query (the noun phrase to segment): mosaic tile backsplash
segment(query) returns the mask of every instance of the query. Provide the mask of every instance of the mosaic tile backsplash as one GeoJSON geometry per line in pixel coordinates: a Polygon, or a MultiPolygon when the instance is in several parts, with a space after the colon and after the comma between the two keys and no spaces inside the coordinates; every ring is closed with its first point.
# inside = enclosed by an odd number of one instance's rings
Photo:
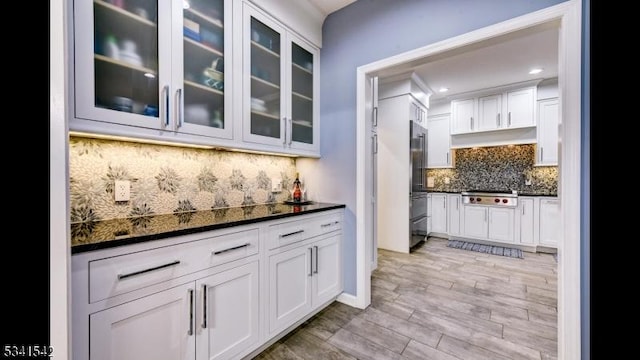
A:
{"type": "Polygon", "coordinates": [[[283,189],[290,189],[296,174],[295,158],[177,147],[72,137],[69,147],[71,223],[165,214],[285,201],[291,196],[287,190],[275,194],[270,191],[272,178],[282,179],[283,189]],[[130,201],[114,202],[114,180],[129,180],[131,185],[130,201]]]}
{"type": "Polygon", "coordinates": [[[535,144],[504,146],[461,149],[456,149],[455,169],[427,169],[427,177],[434,177],[434,187],[429,189],[433,191],[443,191],[488,190],[503,190],[507,191],[514,190],[524,193],[546,195],[557,195],[558,171],[557,166],[549,166],[535,167],[535,144]],[[531,179],[531,185],[524,185],[527,179],[531,179]],[[447,176],[450,180],[450,184],[444,184],[447,176]]]}

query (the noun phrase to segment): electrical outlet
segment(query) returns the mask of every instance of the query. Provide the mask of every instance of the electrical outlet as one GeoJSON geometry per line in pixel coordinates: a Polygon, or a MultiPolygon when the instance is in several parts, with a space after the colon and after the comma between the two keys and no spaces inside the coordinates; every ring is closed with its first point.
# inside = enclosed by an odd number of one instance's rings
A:
{"type": "Polygon", "coordinates": [[[129,201],[130,199],[130,181],[124,180],[116,180],[115,182],[114,191],[115,201],[129,201]]]}
{"type": "Polygon", "coordinates": [[[450,179],[449,177],[445,177],[444,179],[444,183],[446,184],[450,184],[450,179]]]}
{"type": "Polygon", "coordinates": [[[272,186],[272,190],[271,191],[275,193],[277,192],[281,192],[282,190],[282,180],[277,178],[272,178],[271,181],[272,186]]]}

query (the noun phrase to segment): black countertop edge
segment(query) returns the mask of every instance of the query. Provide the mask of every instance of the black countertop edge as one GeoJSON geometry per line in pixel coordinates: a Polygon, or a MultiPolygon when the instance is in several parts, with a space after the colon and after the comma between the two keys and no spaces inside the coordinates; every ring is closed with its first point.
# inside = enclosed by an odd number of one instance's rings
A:
{"type": "Polygon", "coordinates": [[[518,193],[518,196],[537,197],[556,197],[559,195],[555,194],[549,194],[531,193],[518,193]]]}
{"type": "MultiPolygon", "coordinates": [[[[75,245],[71,247],[71,255],[87,252],[128,245],[179,236],[244,225],[272,220],[303,215],[336,209],[345,208],[346,204],[316,203],[312,203],[313,208],[305,209],[306,205],[300,206],[304,209],[298,212],[280,213],[267,215],[257,218],[237,220],[202,226],[168,231],[152,234],[141,235],[120,239],[106,240],[94,243],[75,245]]],[[[295,206],[291,205],[292,209],[295,206]]]]}
{"type": "MultiPolygon", "coordinates": [[[[557,194],[547,193],[536,193],[518,192],[518,196],[539,197],[555,197],[559,196],[557,194]]],[[[460,194],[466,190],[455,191],[447,190],[438,191],[432,190],[426,191],[428,193],[441,193],[456,194],[460,194]]]]}

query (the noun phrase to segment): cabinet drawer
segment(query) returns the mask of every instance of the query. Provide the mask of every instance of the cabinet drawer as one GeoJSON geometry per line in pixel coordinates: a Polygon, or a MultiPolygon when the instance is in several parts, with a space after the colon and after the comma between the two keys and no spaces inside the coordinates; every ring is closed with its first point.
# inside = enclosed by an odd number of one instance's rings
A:
{"type": "Polygon", "coordinates": [[[340,213],[333,213],[325,215],[311,217],[290,221],[269,226],[268,235],[268,248],[273,249],[337,230],[342,229],[342,217],[340,213]]]}
{"type": "Polygon", "coordinates": [[[89,263],[89,302],[95,302],[166,281],[214,266],[247,257],[258,253],[259,245],[258,229],[251,229],[234,233],[210,237],[183,244],[174,245],[91,261],[89,263]]]}
{"type": "Polygon", "coordinates": [[[312,219],[305,218],[307,219],[302,219],[290,221],[272,225],[269,226],[268,231],[268,248],[273,249],[300,241],[308,238],[312,236],[312,231],[315,227],[312,219]]]}
{"type": "Polygon", "coordinates": [[[334,213],[332,214],[324,215],[317,218],[314,222],[315,227],[316,227],[314,236],[328,233],[333,231],[342,230],[342,218],[341,213],[334,213]]]}

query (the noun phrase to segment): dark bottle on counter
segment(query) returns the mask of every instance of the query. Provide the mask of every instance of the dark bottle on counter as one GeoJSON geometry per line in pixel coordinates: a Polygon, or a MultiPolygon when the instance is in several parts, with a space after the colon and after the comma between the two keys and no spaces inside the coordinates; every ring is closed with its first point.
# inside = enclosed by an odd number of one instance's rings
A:
{"type": "Polygon", "coordinates": [[[293,183],[293,201],[296,202],[301,202],[302,198],[302,192],[300,188],[299,174],[297,173],[296,172],[296,177],[293,183]]]}

